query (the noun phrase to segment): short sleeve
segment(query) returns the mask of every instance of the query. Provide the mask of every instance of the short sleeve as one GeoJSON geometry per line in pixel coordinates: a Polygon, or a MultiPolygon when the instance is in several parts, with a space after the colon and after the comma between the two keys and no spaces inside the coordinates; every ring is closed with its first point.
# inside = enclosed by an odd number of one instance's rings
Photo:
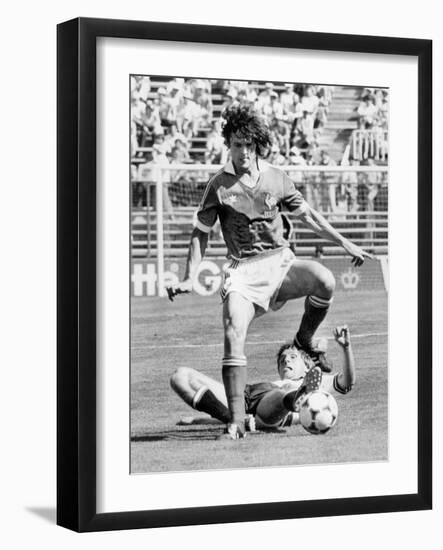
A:
{"type": "Polygon", "coordinates": [[[208,233],[215,223],[217,219],[219,203],[218,197],[213,185],[212,181],[210,181],[207,186],[204,195],[197,212],[195,226],[203,232],[208,233]]]}
{"type": "Polygon", "coordinates": [[[304,199],[302,194],[296,189],[294,184],[292,180],[283,172],[283,194],[282,203],[287,207],[289,211],[293,212],[297,215],[300,215],[308,209],[308,205],[304,199]]]}
{"type": "Polygon", "coordinates": [[[330,392],[335,389],[334,384],[335,375],[325,374],[324,373],[322,378],[321,385],[321,390],[326,392],[330,392]]]}
{"type": "Polygon", "coordinates": [[[333,375],[329,374],[324,374],[322,378],[321,386],[321,390],[328,392],[334,391],[341,394],[345,395],[352,390],[352,386],[346,387],[342,387],[339,382],[339,372],[333,375]]]}

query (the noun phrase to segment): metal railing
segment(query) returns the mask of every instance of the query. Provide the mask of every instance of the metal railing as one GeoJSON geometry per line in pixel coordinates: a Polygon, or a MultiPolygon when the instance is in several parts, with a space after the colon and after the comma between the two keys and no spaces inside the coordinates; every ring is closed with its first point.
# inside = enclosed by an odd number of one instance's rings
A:
{"type": "MultiPolygon", "coordinates": [[[[182,257],[186,255],[193,226],[195,212],[209,176],[220,169],[220,165],[185,165],[153,166],[149,178],[132,180],[133,185],[142,183],[146,190],[146,206],[131,208],[131,229],[132,257],[155,257],[161,293],[165,293],[162,286],[165,257],[182,257]],[[201,174],[200,178],[181,187],[181,193],[193,192],[188,206],[173,205],[178,199],[167,194],[174,184],[171,180],[172,172],[201,174]],[[191,188],[199,185],[199,194],[191,188]]],[[[355,243],[376,254],[386,254],[388,247],[388,214],[387,191],[379,202],[378,209],[364,210],[358,209],[358,194],[366,188],[372,195],[371,201],[366,201],[369,206],[374,206],[374,191],[387,190],[387,167],[373,166],[358,167],[306,166],[281,166],[295,181],[297,186],[303,187],[308,200],[316,194],[321,197],[323,208],[318,208],[337,230],[355,243]]],[[[293,226],[291,241],[295,244],[297,254],[303,256],[313,256],[344,254],[342,249],[318,237],[300,223],[292,213],[287,214],[293,226]]],[[[220,230],[217,225],[211,233],[207,252],[207,256],[226,256],[226,248],[220,230]]]]}
{"type": "Polygon", "coordinates": [[[374,129],[368,130],[354,130],[352,134],[351,141],[352,155],[355,160],[365,160],[369,158],[379,161],[386,162],[388,157],[388,131],[378,128],[374,129]]]}

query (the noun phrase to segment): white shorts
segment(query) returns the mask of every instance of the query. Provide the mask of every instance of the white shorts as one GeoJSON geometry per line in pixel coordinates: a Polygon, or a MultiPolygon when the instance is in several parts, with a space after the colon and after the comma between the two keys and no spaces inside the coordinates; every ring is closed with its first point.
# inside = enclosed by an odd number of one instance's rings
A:
{"type": "Polygon", "coordinates": [[[224,270],[224,278],[220,293],[223,301],[224,301],[230,292],[237,292],[266,312],[269,308],[276,310],[283,306],[285,302],[276,302],[278,293],[285,277],[295,259],[294,253],[288,248],[283,248],[273,252],[236,261],[232,261],[230,265],[224,270]]]}

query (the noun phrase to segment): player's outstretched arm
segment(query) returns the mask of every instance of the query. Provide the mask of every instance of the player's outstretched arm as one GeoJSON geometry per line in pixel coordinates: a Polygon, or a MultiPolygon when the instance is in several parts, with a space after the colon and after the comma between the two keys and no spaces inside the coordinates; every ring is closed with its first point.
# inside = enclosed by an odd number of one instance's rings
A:
{"type": "Polygon", "coordinates": [[[298,219],[307,227],[311,229],[314,233],[341,246],[352,258],[352,263],[357,267],[363,264],[363,263],[366,258],[373,259],[373,256],[347,239],[331,226],[327,220],[318,212],[311,207],[307,207],[304,212],[300,214],[298,219]]]}
{"type": "Polygon", "coordinates": [[[186,265],[184,280],[177,284],[167,288],[167,291],[169,300],[173,301],[174,297],[179,294],[188,293],[192,291],[193,283],[198,268],[204,256],[208,241],[208,234],[194,227],[191,237],[191,241],[189,247],[186,265]]]}
{"type": "Polygon", "coordinates": [[[343,351],[344,357],[342,372],[338,374],[337,379],[339,390],[342,390],[342,393],[346,393],[351,390],[355,383],[356,378],[355,373],[355,362],[351,342],[350,332],[347,325],[343,325],[335,328],[333,332],[336,341],[343,351]]]}

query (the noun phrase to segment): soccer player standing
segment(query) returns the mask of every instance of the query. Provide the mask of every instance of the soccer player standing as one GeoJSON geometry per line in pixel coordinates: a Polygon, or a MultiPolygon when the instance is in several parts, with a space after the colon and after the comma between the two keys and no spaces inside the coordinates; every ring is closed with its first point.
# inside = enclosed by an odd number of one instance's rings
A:
{"type": "Polygon", "coordinates": [[[226,438],[238,439],[245,436],[244,421],[245,416],[244,393],[247,378],[246,359],[244,349],[247,332],[252,319],[270,309],[277,310],[288,300],[306,297],[304,313],[293,343],[305,352],[325,371],[329,372],[331,367],[324,353],[313,347],[313,336],[326,315],[332,300],[335,283],[333,275],[326,267],[315,261],[297,259],[289,248],[287,226],[281,212],[282,207],[294,212],[300,221],[318,235],[339,245],[351,256],[354,265],[359,266],[369,254],[337,232],[321,215],[310,207],[285,173],[262,160],[271,144],[271,135],[266,123],[251,107],[233,106],[224,112],[225,123],[222,132],[232,160],[210,179],[197,214],[197,222],[192,234],[184,280],[169,290],[170,300],[177,294],[191,291],[198,267],[204,255],[208,240],[208,233],[219,218],[231,263],[224,273],[224,280],[221,292],[223,303],[224,355],[222,362],[222,375],[231,417],[226,429],[226,438]]]}

